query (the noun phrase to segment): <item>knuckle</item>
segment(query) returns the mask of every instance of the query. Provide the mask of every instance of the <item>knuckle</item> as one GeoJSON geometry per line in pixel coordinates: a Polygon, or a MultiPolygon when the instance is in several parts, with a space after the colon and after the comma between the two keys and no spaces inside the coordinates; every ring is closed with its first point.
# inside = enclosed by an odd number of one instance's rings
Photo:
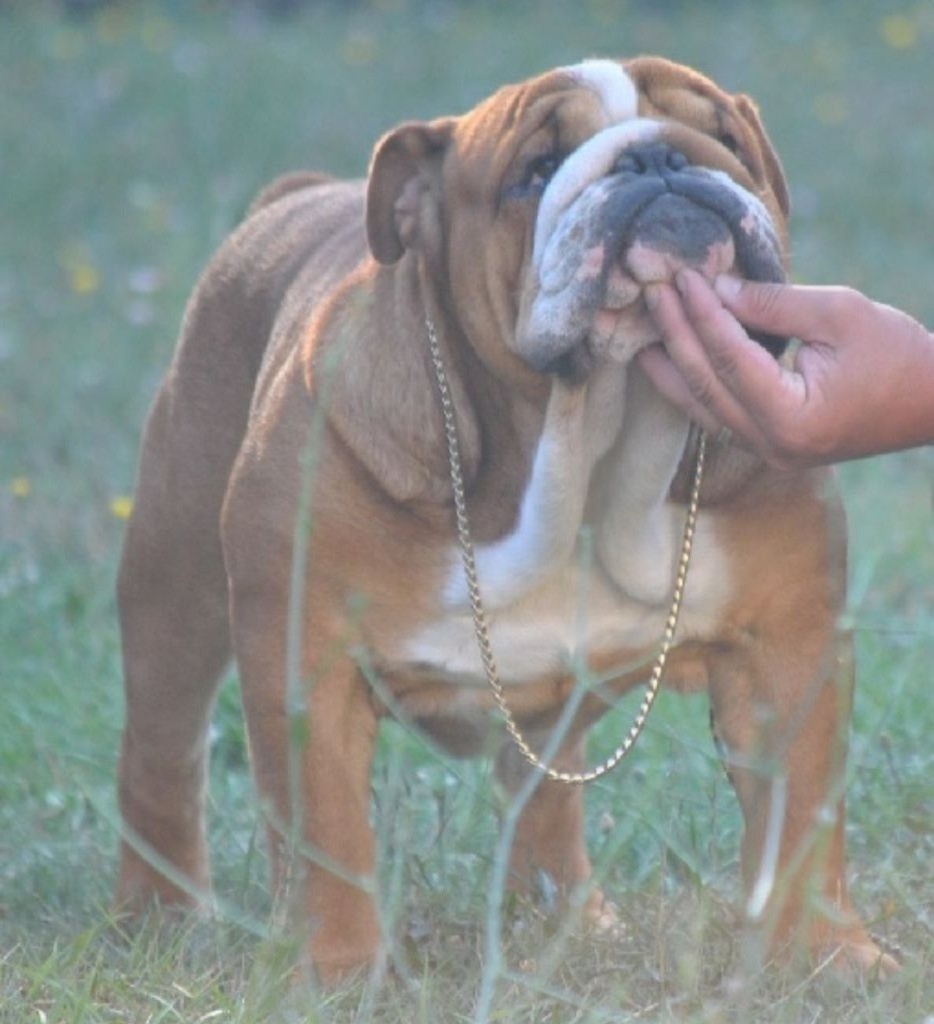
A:
{"type": "Polygon", "coordinates": [[[752,304],[763,317],[770,318],[779,313],[786,291],[785,285],[776,283],[766,282],[748,286],[752,304]]]}
{"type": "Polygon", "coordinates": [[[692,397],[705,408],[710,408],[714,406],[715,402],[714,388],[711,379],[703,372],[694,369],[685,372],[685,380],[692,397]]]}
{"type": "Polygon", "coordinates": [[[873,304],[865,295],[853,288],[846,286],[833,287],[828,291],[824,311],[824,320],[827,325],[836,330],[851,326],[854,322],[860,322],[869,314],[873,304]]]}
{"type": "Polygon", "coordinates": [[[735,357],[731,353],[716,349],[711,349],[708,353],[712,370],[720,380],[730,386],[739,378],[739,371],[735,357]]]}

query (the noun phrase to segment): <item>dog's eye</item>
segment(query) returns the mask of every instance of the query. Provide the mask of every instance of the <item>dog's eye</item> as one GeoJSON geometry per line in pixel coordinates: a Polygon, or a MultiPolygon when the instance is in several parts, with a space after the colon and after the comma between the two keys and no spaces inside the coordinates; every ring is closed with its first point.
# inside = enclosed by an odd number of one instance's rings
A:
{"type": "Polygon", "coordinates": [[[524,183],[527,188],[543,190],[554,175],[562,162],[560,156],[555,153],[549,153],[533,159],[526,169],[526,175],[524,183]]]}
{"type": "Polygon", "coordinates": [[[553,151],[533,157],[525,166],[521,178],[508,190],[511,197],[523,198],[540,196],[560,166],[563,160],[562,156],[553,151]]]}

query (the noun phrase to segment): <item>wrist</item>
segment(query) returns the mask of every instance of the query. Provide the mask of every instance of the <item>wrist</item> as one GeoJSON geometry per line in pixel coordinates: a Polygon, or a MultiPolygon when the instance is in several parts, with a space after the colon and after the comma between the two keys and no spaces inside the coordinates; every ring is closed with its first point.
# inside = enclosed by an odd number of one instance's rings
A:
{"type": "Polygon", "coordinates": [[[934,444],[934,334],[917,323],[915,334],[916,342],[910,349],[898,391],[892,394],[894,411],[898,409],[898,416],[893,418],[901,432],[892,439],[891,448],[907,448],[934,444]]]}

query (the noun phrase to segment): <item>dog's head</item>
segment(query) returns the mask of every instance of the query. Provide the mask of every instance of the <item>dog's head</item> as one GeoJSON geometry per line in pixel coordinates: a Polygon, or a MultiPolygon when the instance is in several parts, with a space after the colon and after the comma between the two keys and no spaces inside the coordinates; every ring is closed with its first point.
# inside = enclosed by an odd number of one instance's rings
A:
{"type": "MultiPolygon", "coordinates": [[[[367,229],[373,256],[382,263],[394,263],[410,250],[423,257],[447,293],[449,309],[484,360],[506,373],[517,359],[531,370],[581,381],[600,360],[628,361],[641,347],[659,339],[641,298],[646,283],[670,280],[678,268],[691,265],[709,277],[725,272],[761,281],[784,278],[788,193],[781,167],[751,99],[729,94],[695,71],[659,58],[642,57],[623,63],[599,60],[553,71],[521,84],[505,87],[463,117],[402,125],[377,144],[368,187],[367,229]]],[[[775,351],[780,339],[760,339],[775,351]]]]}

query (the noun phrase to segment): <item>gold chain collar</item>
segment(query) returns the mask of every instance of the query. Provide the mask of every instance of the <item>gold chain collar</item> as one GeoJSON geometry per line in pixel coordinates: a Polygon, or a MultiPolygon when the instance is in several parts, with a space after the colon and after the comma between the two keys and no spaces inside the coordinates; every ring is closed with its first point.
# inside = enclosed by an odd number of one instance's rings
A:
{"type": "Polygon", "coordinates": [[[448,452],[459,545],[467,584],[475,634],[485,676],[510,735],[525,760],[551,780],[568,785],[581,785],[598,779],[614,769],[630,752],[643,730],[659,689],[660,683],[677,627],[693,544],[706,449],[706,436],[702,430],[699,434],[696,462],[672,599],[661,642],[641,703],[626,736],[613,753],[601,763],[581,772],[562,772],[542,762],[525,739],[508,705],[503,686],[499,678],[490,642],[486,615],[481,598],[465,495],[458,437],[452,398],[436,332],[432,321],[426,317],[429,348],[440,397],[448,452]]]}

